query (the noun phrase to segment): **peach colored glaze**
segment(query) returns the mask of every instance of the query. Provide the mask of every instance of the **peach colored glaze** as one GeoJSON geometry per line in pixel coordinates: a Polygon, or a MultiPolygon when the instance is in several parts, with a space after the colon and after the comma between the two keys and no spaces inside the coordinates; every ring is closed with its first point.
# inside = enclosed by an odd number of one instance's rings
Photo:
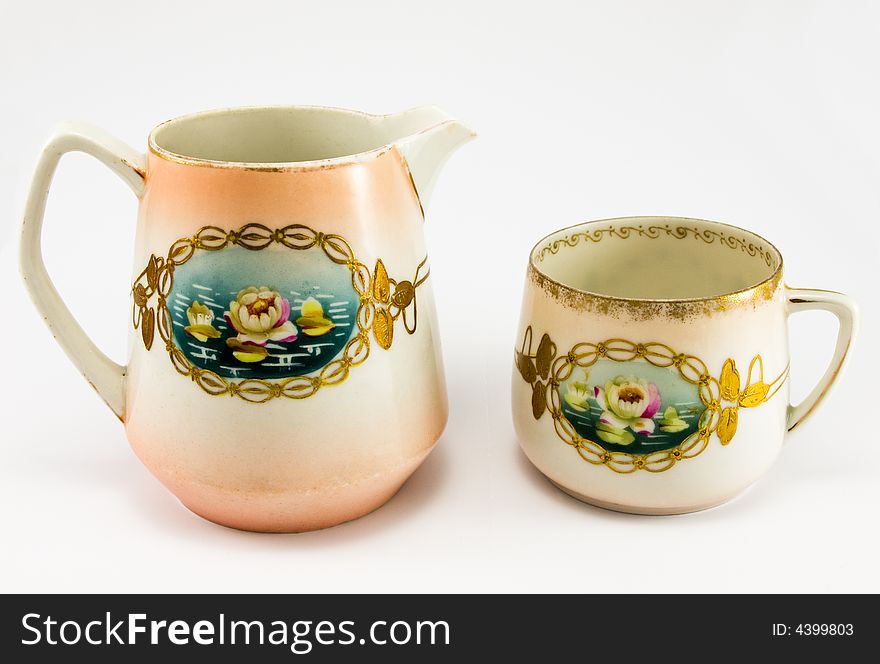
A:
{"type": "MultiPolygon", "coordinates": [[[[259,405],[228,396],[212,396],[175,371],[160,339],[148,352],[135,331],[131,340],[131,360],[126,378],[126,430],[132,448],[145,465],[192,511],[219,524],[256,531],[300,531],[326,527],[367,514],[388,500],[426,457],[443,431],[447,418],[447,405],[430,277],[418,290],[418,328],[411,336],[396,328],[392,347],[387,352],[372,342],[369,357],[340,385],[326,386],[305,400],[275,398],[259,405]]],[[[267,170],[180,163],[149,153],[145,189],[140,207],[134,265],[136,274],[145,266],[152,252],[163,257],[174,242],[210,225],[232,230],[252,221],[274,228],[297,223],[345,237],[358,259],[371,268],[380,257],[393,278],[410,280],[425,254],[422,210],[406,164],[394,146],[359,161],[267,170]]]]}

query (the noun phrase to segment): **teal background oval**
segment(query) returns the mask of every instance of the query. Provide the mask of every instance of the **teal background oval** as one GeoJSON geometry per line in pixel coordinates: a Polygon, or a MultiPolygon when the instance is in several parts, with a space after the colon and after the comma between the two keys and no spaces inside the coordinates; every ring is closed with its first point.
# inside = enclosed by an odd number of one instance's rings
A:
{"type": "Polygon", "coordinates": [[[700,415],[706,409],[699,396],[698,386],[686,381],[674,367],[658,367],[641,360],[618,362],[602,358],[586,370],[588,379],[584,380],[584,370],[576,369],[571,377],[558,386],[562,413],[580,436],[596,443],[608,451],[617,451],[637,455],[644,455],[676,447],[698,429],[700,415]],[[619,376],[625,377],[634,376],[655,384],[660,392],[661,402],[659,409],[654,417],[655,431],[651,434],[641,434],[630,431],[634,436],[633,442],[627,445],[603,441],[595,428],[604,409],[592,396],[594,386],[604,388],[606,382],[619,376]],[[589,387],[589,409],[583,412],[575,409],[564,398],[572,382],[586,382],[589,387]],[[660,431],[660,421],[667,406],[675,407],[679,417],[689,425],[682,432],[668,433],[660,431]]]}
{"type": "Polygon", "coordinates": [[[355,332],[359,297],[352,284],[352,274],[346,265],[333,263],[320,247],[298,250],[274,246],[258,251],[233,246],[219,251],[197,251],[190,260],[175,269],[168,304],[172,320],[174,341],[192,364],[231,379],[278,379],[309,374],[318,371],[339,355],[355,332]],[[297,325],[297,340],[285,343],[269,341],[265,347],[270,356],[258,364],[239,361],[225,341],[237,333],[224,318],[239,291],[250,286],[268,287],[288,299],[291,308],[290,321],[296,324],[302,302],[311,296],[321,303],[325,316],[337,326],[322,337],[308,337],[297,325]],[[208,306],[214,315],[213,325],[221,333],[219,338],[200,341],[184,331],[189,324],[187,310],[194,300],[208,306]]]}

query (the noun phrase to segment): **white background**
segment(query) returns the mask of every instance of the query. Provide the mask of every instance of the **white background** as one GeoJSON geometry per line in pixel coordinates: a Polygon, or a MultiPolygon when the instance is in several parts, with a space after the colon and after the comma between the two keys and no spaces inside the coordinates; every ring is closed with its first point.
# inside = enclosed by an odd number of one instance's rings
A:
{"type": "MultiPolygon", "coordinates": [[[[0,588],[4,591],[880,591],[880,472],[877,287],[880,282],[880,95],[880,13],[873,2],[436,2],[4,2],[0,11],[0,238],[0,352],[3,358],[0,449],[0,588]],[[170,117],[206,108],[266,103],[326,104],[383,113],[432,102],[457,115],[481,134],[449,161],[428,212],[427,231],[446,362],[451,411],[448,428],[434,453],[397,496],[373,515],[326,531],[295,535],[256,535],[220,528],[191,515],[144,469],[126,445],[123,429],[55,345],[24,293],[16,269],[17,227],[32,164],[52,124],[63,119],[87,119],[143,150],[149,128],[170,117]],[[516,323],[528,249],[545,233],[580,220],[635,214],[670,214],[718,219],[758,231],[785,253],[788,284],[848,291],[862,304],[862,330],[847,370],[815,416],[792,436],[775,468],[740,500],[715,511],[680,517],[633,517],[589,507],[564,496],[533,470],[518,449],[510,421],[509,384],[516,323]]],[[[83,155],[65,157],[49,201],[45,254],[59,289],[92,337],[118,361],[124,361],[136,200],[114,175],[83,155]]],[[[819,313],[799,315],[792,325],[794,396],[806,394],[831,354],[834,319],[819,313]]]]}

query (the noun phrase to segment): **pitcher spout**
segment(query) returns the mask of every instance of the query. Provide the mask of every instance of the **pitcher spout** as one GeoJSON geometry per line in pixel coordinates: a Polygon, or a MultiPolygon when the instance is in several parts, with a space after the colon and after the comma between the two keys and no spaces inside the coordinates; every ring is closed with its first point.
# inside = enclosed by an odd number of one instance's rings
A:
{"type": "Polygon", "coordinates": [[[385,117],[384,121],[387,125],[390,142],[397,147],[407,164],[423,210],[427,206],[441,168],[455,149],[476,136],[474,132],[452,116],[438,108],[431,106],[425,106],[385,117]]]}

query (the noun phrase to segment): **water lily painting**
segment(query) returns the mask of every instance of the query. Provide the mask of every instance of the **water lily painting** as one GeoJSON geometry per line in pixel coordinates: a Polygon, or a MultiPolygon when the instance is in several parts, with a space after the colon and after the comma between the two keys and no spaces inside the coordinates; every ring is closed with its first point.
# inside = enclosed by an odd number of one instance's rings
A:
{"type": "Polygon", "coordinates": [[[700,416],[705,407],[700,400],[697,386],[685,380],[674,367],[664,368],[655,366],[643,361],[618,362],[605,359],[598,361],[587,370],[576,370],[570,378],[558,387],[562,412],[581,437],[594,441],[609,451],[623,451],[632,454],[647,454],[676,447],[697,429],[700,416]]]}
{"type": "Polygon", "coordinates": [[[343,264],[332,263],[320,248],[294,252],[266,250],[255,252],[239,247],[230,247],[221,252],[201,252],[175,270],[172,290],[168,301],[173,327],[173,339],[192,364],[227,378],[283,378],[310,374],[323,368],[342,351],[357,329],[356,320],[359,298],[352,285],[350,270],[343,264]]]}

